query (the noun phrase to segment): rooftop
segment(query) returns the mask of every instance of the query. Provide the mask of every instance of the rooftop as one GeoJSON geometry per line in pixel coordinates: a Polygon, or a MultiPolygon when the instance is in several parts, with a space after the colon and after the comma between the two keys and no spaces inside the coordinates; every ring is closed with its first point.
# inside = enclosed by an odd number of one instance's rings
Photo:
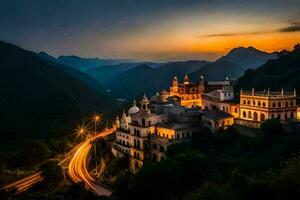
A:
{"type": "Polygon", "coordinates": [[[202,110],[203,116],[207,117],[205,118],[216,120],[228,118],[233,118],[233,116],[225,112],[218,110],[205,109],[203,111],[202,110]]]}
{"type": "Polygon", "coordinates": [[[188,128],[192,126],[194,124],[190,123],[179,123],[173,122],[175,123],[163,123],[157,124],[157,127],[167,128],[176,130],[181,129],[188,128]]]}

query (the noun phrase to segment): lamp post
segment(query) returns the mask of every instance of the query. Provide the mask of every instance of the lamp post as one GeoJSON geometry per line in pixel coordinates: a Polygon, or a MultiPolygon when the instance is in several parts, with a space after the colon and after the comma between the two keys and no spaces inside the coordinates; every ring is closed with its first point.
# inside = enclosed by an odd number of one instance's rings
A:
{"type": "MultiPolygon", "coordinates": [[[[94,125],[94,136],[96,136],[97,130],[97,126],[101,119],[100,115],[97,115],[97,114],[93,117],[94,125]]],[[[95,162],[95,171],[97,175],[97,156],[96,143],[96,139],[94,142],[94,146],[95,162]]]]}

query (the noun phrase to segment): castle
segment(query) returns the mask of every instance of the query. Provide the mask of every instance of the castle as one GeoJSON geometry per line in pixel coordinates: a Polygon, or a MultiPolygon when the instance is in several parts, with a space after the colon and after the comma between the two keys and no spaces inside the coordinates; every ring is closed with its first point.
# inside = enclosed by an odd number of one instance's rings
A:
{"type": "Polygon", "coordinates": [[[268,90],[258,92],[253,89],[250,91],[240,91],[240,103],[234,102],[233,86],[235,82],[227,77],[224,81],[205,81],[202,75],[197,83],[190,83],[188,75],[186,75],[181,85],[176,76],[173,80],[173,84],[170,88],[170,92],[164,90],[149,99],[144,95],[139,103],[140,107],[137,106],[136,101],[133,102],[133,106],[128,110],[128,115],[124,110],[120,119],[117,115],[115,123],[117,127],[116,136],[112,150],[115,156],[120,157],[128,155],[130,159],[130,171],[135,174],[143,165],[145,161],[159,161],[166,158],[166,151],[169,145],[189,140],[193,135],[199,133],[200,127],[205,126],[210,129],[213,133],[217,133],[219,129],[225,129],[233,124],[255,128],[259,128],[262,122],[267,119],[278,118],[284,121],[300,120],[300,108],[296,102],[296,91],[290,92],[285,92],[282,88],[282,92],[272,92],[268,90]]]}

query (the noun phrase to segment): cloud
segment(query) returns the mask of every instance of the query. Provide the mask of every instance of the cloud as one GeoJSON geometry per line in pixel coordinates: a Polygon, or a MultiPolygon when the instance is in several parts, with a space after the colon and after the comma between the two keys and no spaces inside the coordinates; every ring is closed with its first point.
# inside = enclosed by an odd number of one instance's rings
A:
{"type": "Polygon", "coordinates": [[[290,26],[279,29],[278,32],[284,32],[282,33],[287,32],[296,32],[300,31],[300,22],[292,22],[290,26]]]}
{"type": "Polygon", "coordinates": [[[300,22],[291,22],[289,26],[280,28],[279,29],[275,29],[270,31],[265,31],[247,32],[229,33],[222,33],[214,34],[202,35],[198,36],[198,38],[209,37],[224,37],[239,36],[256,35],[260,34],[273,33],[279,32],[281,33],[298,32],[300,31],[300,22]]]}

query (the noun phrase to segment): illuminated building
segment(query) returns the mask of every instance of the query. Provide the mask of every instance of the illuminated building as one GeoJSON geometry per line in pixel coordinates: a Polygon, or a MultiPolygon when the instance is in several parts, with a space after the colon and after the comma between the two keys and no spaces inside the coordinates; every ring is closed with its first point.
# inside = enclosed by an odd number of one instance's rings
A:
{"type": "Polygon", "coordinates": [[[198,82],[194,83],[190,82],[188,75],[186,74],[185,76],[182,84],[178,82],[178,80],[176,76],[174,77],[172,86],[170,88],[170,96],[175,96],[179,98],[180,100],[180,105],[186,107],[190,108],[193,107],[199,107],[201,108],[203,104],[202,99],[202,95],[205,93],[221,89],[228,90],[232,89],[233,81],[231,80],[227,77],[225,81],[205,81],[204,77],[200,75],[200,78],[198,82]]]}
{"type": "Polygon", "coordinates": [[[260,127],[261,122],[265,121],[267,119],[279,118],[283,121],[295,120],[297,116],[297,108],[296,101],[297,97],[296,95],[296,91],[292,92],[285,92],[282,88],[282,92],[271,92],[270,90],[257,92],[253,89],[250,91],[243,91],[241,88],[240,95],[240,115],[239,120],[235,120],[239,125],[243,125],[255,127],[260,127]]]}
{"type": "Polygon", "coordinates": [[[160,95],[156,96],[156,103],[150,106],[150,102],[145,94],[140,102],[140,108],[137,107],[135,102],[128,112],[128,116],[123,112],[121,119],[116,118],[116,122],[119,126],[116,132],[116,139],[114,143],[113,152],[118,158],[127,154],[130,158],[130,172],[135,173],[142,167],[144,162],[148,160],[158,161],[164,159],[166,156],[166,152],[169,145],[175,143],[187,140],[199,130],[200,114],[199,109],[190,109],[179,106],[173,104],[169,104],[166,100],[168,97],[164,91],[160,95]]]}

